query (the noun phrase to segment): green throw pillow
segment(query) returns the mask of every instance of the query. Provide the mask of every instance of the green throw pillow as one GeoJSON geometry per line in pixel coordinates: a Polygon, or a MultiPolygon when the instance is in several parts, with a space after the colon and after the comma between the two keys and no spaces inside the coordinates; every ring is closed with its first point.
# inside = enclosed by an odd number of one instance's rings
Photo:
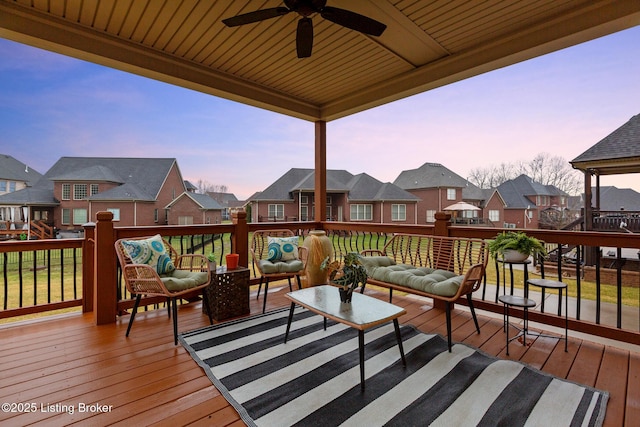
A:
{"type": "Polygon", "coordinates": [[[274,237],[268,236],[268,260],[272,262],[294,260],[298,259],[298,247],[299,239],[297,236],[287,237],[274,237]]]}
{"type": "Polygon", "coordinates": [[[126,240],[122,242],[123,247],[131,260],[134,264],[146,264],[154,268],[159,275],[168,274],[176,269],[170,257],[167,253],[161,236],[159,234],[147,239],[133,240],[126,240]]]}

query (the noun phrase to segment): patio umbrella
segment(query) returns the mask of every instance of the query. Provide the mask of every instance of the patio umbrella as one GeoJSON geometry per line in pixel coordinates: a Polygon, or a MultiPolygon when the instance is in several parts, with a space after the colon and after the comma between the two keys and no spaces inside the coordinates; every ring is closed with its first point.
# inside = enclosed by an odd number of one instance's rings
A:
{"type": "Polygon", "coordinates": [[[453,204],[444,208],[443,210],[446,211],[476,211],[481,210],[480,208],[471,204],[464,202],[460,201],[453,204]]]}

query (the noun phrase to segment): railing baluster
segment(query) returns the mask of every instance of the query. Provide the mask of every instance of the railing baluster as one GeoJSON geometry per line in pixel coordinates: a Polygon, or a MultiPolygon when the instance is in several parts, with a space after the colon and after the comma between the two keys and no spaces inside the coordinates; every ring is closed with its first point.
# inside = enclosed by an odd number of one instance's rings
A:
{"type": "Polygon", "coordinates": [[[23,289],[24,291],[23,285],[24,287],[23,274],[23,252],[19,252],[18,255],[18,262],[19,284],[19,307],[22,308],[23,306],[23,298],[24,294],[23,289]]]}

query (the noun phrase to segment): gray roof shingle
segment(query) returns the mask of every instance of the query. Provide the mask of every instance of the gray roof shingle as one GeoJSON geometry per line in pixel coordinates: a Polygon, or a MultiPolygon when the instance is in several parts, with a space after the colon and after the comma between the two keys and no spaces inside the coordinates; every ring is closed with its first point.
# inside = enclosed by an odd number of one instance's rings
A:
{"type": "Polygon", "coordinates": [[[43,176],[39,172],[31,168],[9,155],[0,154],[0,179],[14,181],[25,182],[29,186],[34,185],[43,176]]]}
{"type": "Polygon", "coordinates": [[[441,164],[437,163],[424,163],[420,168],[402,171],[393,183],[401,188],[405,190],[446,187],[455,188],[465,188],[470,183],[464,178],[458,175],[441,164]]]}
{"type": "MultiPolygon", "coordinates": [[[[345,170],[327,170],[327,193],[348,193],[349,199],[357,201],[392,200],[402,200],[409,201],[418,200],[415,196],[390,183],[384,184],[378,180],[364,173],[355,176],[345,170]]],[[[283,200],[293,200],[293,193],[300,191],[314,191],[315,185],[315,171],[311,169],[293,168],[286,173],[263,191],[252,196],[252,200],[260,201],[283,200]]]]}
{"type": "Polygon", "coordinates": [[[624,124],[600,141],[575,158],[569,163],[601,160],[618,159],[632,157],[640,157],[640,114],[634,116],[624,124]]]}

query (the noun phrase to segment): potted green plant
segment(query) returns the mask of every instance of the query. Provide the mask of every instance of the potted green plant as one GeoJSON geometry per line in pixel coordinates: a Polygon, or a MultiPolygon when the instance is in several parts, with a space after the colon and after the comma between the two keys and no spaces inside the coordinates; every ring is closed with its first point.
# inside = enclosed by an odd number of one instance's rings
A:
{"type": "Polygon", "coordinates": [[[351,252],[346,254],[342,262],[338,260],[330,261],[330,257],[325,258],[321,265],[321,269],[328,271],[328,278],[330,282],[339,286],[340,297],[342,302],[350,303],[353,292],[357,287],[366,283],[368,275],[366,269],[361,261],[362,256],[356,252],[351,252]]]}
{"type": "Polygon", "coordinates": [[[509,231],[498,234],[494,239],[489,241],[488,245],[490,253],[496,258],[500,257],[503,261],[514,262],[523,261],[531,255],[539,254],[546,255],[547,251],[541,241],[534,237],[530,236],[523,232],[509,231]]]}

